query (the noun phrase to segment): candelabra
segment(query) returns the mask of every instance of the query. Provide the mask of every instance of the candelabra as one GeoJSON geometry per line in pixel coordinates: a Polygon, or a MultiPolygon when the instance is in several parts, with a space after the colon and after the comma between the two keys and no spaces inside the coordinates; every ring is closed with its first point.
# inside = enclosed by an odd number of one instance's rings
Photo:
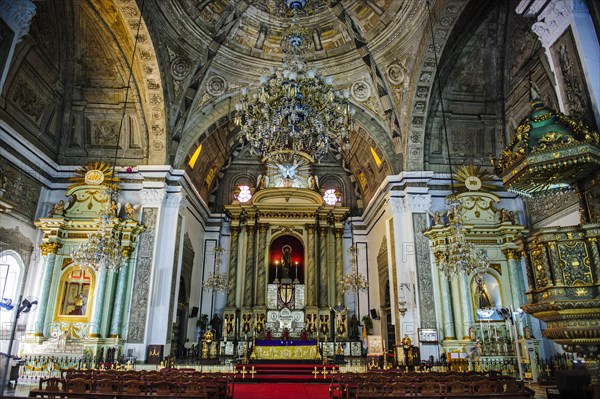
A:
{"type": "Polygon", "coordinates": [[[462,223],[462,204],[450,201],[450,209],[448,212],[448,229],[445,235],[446,243],[444,249],[435,253],[438,269],[449,278],[453,278],[462,273],[469,275],[475,272],[480,275],[484,273],[489,266],[489,263],[485,252],[476,248],[474,244],[468,242],[465,235],[465,229],[462,223]]]}
{"type": "Polygon", "coordinates": [[[228,281],[228,277],[226,273],[221,273],[222,260],[222,256],[224,252],[224,248],[219,245],[214,248],[214,259],[215,267],[213,272],[209,274],[209,275],[203,284],[204,288],[214,293],[218,292],[225,292],[229,288],[228,281]]]}
{"type": "Polygon", "coordinates": [[[359,292],[367,290],[368,286],[368,280],[363,275],[358,272],[358,248],[354,243],[348,250],[351,263],[351,272],[345,275],[343,279],[339,283],[340,289],[344,292],[353,292],[356,296],[356,308],[357,318],[359,318],[359,292]]]}
{"type": "Polygon", "coordinates": [[[99,223],[96,231],[88,235],[88,239],[74,250],[71,255],[73,262],[81,267],[88,266],[97,270],[104,266],[109,270],[113,270],[118,268],[122,265],[123,252],[123,248],[120,243],[119,234],[116,228],[118,223],[118,219],[115,214],[116,210],[111,209],[112,204],[116,203],[116,189],[110,188],[105,192],[106,204],[99,215],[99,223]]]}

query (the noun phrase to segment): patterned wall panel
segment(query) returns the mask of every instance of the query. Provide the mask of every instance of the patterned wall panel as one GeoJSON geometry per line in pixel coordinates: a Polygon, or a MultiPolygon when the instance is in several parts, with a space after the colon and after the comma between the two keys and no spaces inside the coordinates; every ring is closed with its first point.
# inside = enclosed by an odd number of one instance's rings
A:
{"type": "Polygon", "coordinates": [[[155,239],[155,231],[158,208],[146,208],[143,210],[142,221],[146,227],[146,231],[141,235],[139,243],[137,265],[135,271],[132,300],[130,311],[128,334],[128,343],[144,343],[145,328],[150,287],[150,280],[152,264],[152,258],[155,239]]]}
{"type": "Polygon", "coordinates": [[[415,213],[413,216],[413,223],[415,234],[414,241],[415,241],[417,273],[419,293],[421,328],[436,328],[435,304],[433,285],[433,279],[431,270],[430,251],[429,241],[422,233],[427,227],[426,214],[422,213],[415,213]]]}

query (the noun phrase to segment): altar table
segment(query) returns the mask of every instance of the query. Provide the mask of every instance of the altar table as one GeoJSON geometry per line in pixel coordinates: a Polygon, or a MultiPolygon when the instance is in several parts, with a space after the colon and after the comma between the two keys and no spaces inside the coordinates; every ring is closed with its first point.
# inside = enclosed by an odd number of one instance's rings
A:
{"type": "Polygon", "coordinates": [[[257,340],[252,352],[251,359],[272,360],[317,360],[322,359],[316,341],[288,341],[276,340],[272,341],[268,340],[257,340]]]}

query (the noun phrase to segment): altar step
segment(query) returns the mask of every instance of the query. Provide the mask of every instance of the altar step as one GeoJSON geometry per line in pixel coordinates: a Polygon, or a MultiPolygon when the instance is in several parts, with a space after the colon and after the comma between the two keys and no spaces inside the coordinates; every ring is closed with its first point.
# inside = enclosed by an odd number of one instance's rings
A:
{"type": "Polygon", "coordinates": [[[340,368],[336,365],[308,364],[295,363],[275,364],[268,364],[262,363],[260,364],[240,364],[236,365],[235,374],[235,382],[250,383],[268,383],[282,382],[305,383],[330,383],[332,379],[332,374],[337,374],[340,368]]]}

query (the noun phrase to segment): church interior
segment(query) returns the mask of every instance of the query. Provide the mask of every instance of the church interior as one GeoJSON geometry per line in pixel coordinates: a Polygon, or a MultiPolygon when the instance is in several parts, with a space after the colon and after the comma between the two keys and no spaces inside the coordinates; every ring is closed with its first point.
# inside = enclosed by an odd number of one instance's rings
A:
{"type": "MultiPolygon", "coordinates": [[[[587,0],[0,0],[0,291],[2,395],[12,384],[64,377],[64,370],[122,371],[186,368],[197,373],[215,372],[241,383],[287,365],[298,381],[313,382],[318,378],[348,388],[351,375],[392,371],[404,379],[412,373],[472,373],[511,377],[517,393],[499,381],[497,394],[507,397],[532,397],[522,383],[561,385],[561,375],[583,380],[587,395],[600,395],[600,108],[600,2],[587,0]]],[[[354,397],[378,397],[365,379],[360,381],[354,397]]],[[[135,397],[133,383],[124,391],[135,397]]]]}

